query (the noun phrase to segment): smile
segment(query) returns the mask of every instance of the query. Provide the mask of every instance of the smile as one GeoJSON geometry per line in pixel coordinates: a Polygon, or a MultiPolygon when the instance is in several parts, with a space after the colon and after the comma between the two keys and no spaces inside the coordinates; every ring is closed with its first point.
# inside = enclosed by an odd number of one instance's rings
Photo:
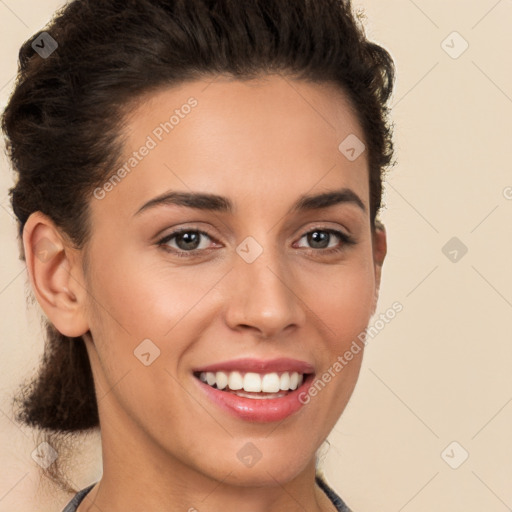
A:
{"type": "Polygon", "coordinates": [[[279,398],[287,395],[290,390],[296,390],[302,383],[304,378],[304,374],[296,372],[274,372],[263,374],[252,372],[245,373],[237,371],[226,372],[222,371],[215,372],[200,372],[199,376],[200,380],[217,389],[227,392],[231,392],[239,396],[252,399],[262,399],[279,398]]]}
{"type": "Polygon", "coordinates": [[[315,374],[313,365],[304,361],[287,358],[281,358],[270,360],[242,359],[226,361],[203,367],[193,370],[194,379],[201,391],[211,403],[222,411],[243,420],[253,422],[266,422],[281,421],[298,412],[304,405],[300,398],[312,384],[315,374]]]}

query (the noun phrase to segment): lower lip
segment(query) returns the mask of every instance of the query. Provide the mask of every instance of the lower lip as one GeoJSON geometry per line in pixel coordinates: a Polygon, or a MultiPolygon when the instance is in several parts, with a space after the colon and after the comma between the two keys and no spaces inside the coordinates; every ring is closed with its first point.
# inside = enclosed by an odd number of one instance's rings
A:
{"type": "Polygon", "coordinates": [[[195,377],[194,378],[202,389],[211,400],[223,409],[235,416],[246,421],[257,422],[270,422],[281,421],[300,410],[304,405],[298,398],[305,396],[314,378],[313,374],[304,375],[304,382],[295,390],[290,392],[285,396],[280,398],[258,399],[252,399],[238,396],[234,393],[222,391],[212,387],[195,377]]]}

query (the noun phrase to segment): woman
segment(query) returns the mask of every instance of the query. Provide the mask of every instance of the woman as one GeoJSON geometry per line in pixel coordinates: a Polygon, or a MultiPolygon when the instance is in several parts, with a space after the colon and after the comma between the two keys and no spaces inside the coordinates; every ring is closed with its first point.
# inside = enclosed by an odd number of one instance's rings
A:
{"type": "Polygon", "coordinates": [[[83,0],[69,2],[43,31],[22,45],[18,81],[1,122],[18,182],[10,192],[32,290],[47,319],[46,354],[37,379],[18,396],[18,419],[49,434],[49,445],[58,452],[60,437],[101,428],[103,477],[78,493],[59,472],[58,459],[45,470],[64,487],[77,492],[64,511],[123,510],[333,511],[349,509],[317,470],[316,454],[346,406],[357,380],[364,348],[364,331],[375,310],[387,237],[377,217],[380,208],[383,173],[392,160],[393,147],[386,103],[393,89],[393,62],[386,50],[367,40],[348,2],[333,0],[252,0],[246,3],[227,0],[83,0]]]}

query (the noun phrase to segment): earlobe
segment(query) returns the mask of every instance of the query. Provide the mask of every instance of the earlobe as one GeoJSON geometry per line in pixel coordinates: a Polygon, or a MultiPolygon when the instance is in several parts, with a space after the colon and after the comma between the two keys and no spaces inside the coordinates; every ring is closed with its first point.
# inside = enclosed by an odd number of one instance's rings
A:
{"type": "Polygon", "coordinates": [[[85,315],[85,306],[86,292],[80,267],[77,263],[77,251],[71,247],[66,237],[62,235],[51,219],[40,212],[34,212],[26,222],[23,232],[23,243],[27,268],[31,285],[38,302],[48,318],[58,331],[69,337],[78,337],[88,331],[88,327],[85,315]]]}

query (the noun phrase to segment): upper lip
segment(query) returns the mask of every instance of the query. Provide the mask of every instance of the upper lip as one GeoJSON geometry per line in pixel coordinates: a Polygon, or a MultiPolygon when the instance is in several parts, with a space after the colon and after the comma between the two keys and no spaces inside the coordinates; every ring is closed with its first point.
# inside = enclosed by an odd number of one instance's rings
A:
{"type": "Polygon", "coordinates": [[[305,374],[310,373],[314,373],[314,366],[307,362],[290,358],[279,358],[268,360],[249,358],[238,359],[220,362],[198,368],[193,371],[198,372],[236,371],[247,372],[261,373],[282,372],[295,372],[305,374]]]}

